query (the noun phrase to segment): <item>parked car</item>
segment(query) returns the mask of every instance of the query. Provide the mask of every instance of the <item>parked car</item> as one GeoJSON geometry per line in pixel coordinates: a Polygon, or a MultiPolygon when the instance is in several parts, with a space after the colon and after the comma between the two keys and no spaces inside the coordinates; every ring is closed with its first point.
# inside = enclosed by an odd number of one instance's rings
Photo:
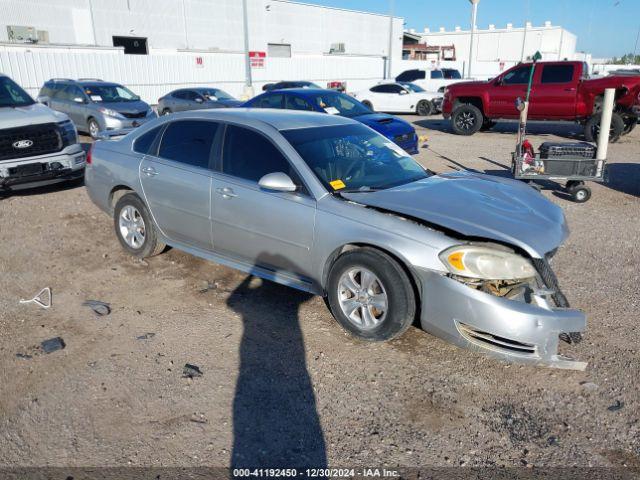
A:
{"type": "Polygon", "coordinates": [[[410,83],[393,82],[378,84],[366,90],[355,92],[352,96],[360,101],[366,106],[374,111],[401,113],[415,113],[421,116],[427,116],[438,112],[442,102],[442,96],[437,93],[426,91],[416,84],[410,83]]]}
{"type": "Polygon", "coordinates": [[[398,82],[410,82],[418,85],[427,91],[434,92],[444,92],[444,88],[448,86],[461,81],[462,77],[459,71],[455,69],[446,68],[444,69],[415,69],[407,70],[398,75],[395,80],[398,82]]]}
{"type": "MultiPolygon", "coordinates": [[[[596,141],[604,92],[605,88],[616,88],[615,110],[612,120],[611,140],[615,141],[619,136],[630,132],[636,126],[640,109],[640,77],[628,76],[611,76],[589,80],[587,64],[576,61],[556,62],[540,62],[536,64],[533,80],[528,116],[529,120],[574,121],[584,125],[586,139],[591,142],[596,141]]],[[[511,68],[490,81],[480,82],[464,82],[447,87],[443,104],[443,116],[451,119],[454,132],[461,135],[471,135],[482,129],[490,129],[498,119],[517,119],[520,115],[514,103],[518,97],[525,97],[532,64],[527,62],[511,68]]]]}
{"type": "Polygon", "coordinates": [[[243,102],[236,99],[227,93],[220,89],[212,88],[199,87],[197,88],[188,88],[175,90],[158,99],[158,105],[157,110],[162,116],[173,112],[211,108],[227,108],[240,106],[243,102]]]}
{"type": "Polygon", "coordinates": [[[408,152],[412,154],[418,153],[418,138],[414,128],[406,121],[384,113],[375,113],[357,100],[346,94],[332,90],[304,88],[293,89],[275,90],[264,93],[246,102],[243,106],[253,108],[270,108],[313,111],[335,115],[341,115],[361,122],[382,134],[408,152]]]}
{"type": "Polygon", "coordinates": [[[78,141],[76,129],[68,116],[37,103],[17,84],[7,76],[0,74],[0,192],[45,185],[57,182],[83,179],[85,164],[85,155],[78,141]]]}
{"type": "Polygon", "coordinates": [[[253,109],[219,109],[176,114],[160,118],[121,139],[95,142],[85,176],[88,193],[97,206],[113,217],[115,233],[124,250],[139,259],[160,253],[167,245],[263,278],[326,297],[335,319],[350,333],[365,340],[384,341],[403,335],[418,315],[423,329],[451,342],[509,360],[579,369],[586,365],[556,354],[560,333],[583,331],[586,316],[568,308],[547,260],[569,234],[562,210],[528,185],[514,180],[465,171],[433,175],[383,136],[353,119],[316,113],[253,109]]]}
{"type": "Polygon", "coordinates": [[[56,110],[67,114],[75,124],[78,130],[89,134],[96,139],[101,130],[131,130],[158,116],[151,107],[130,90],[122,85],[97,79],[51,79],[44,84],[38,96],[38,101],[56,110]]]}
{"type": "Polygon", "coordinates": [[[281,81],[274,83],[269,83],[265,84],[262,88],[263,91],[268,91],[277,89],[300,88],[312,88],[316,89],[323,88],[313,82],[305,81],[281,81]]]}

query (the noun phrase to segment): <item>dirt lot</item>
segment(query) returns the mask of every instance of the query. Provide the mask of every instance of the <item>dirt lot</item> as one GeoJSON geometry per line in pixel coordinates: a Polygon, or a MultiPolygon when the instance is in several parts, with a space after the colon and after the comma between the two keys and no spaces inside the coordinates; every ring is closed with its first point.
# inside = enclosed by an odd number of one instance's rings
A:
{"type": "MultiPolygon", "coordinates": [[[[398,340],[385,344],[366,344],[351,339],[337,326],[320,298],[261,281],[173,250],[142,263],[124,254],[115,237],[111,220],[90,203],[83,187],[40,189],[0,200],[0,385],[0,465],[157,466],[237,465],[426,466],[494,465],[507,466],[640,466],[640,352],[640,245],[640,128],[610,147],[611,184],[594,186],[592,201],[577,205],[547,189],[544,194],[565,210],[573,234],[555,258],[555,269],[571,304],[587,312],[589,325],[583,342],[566,350],[589,365],[585,373],[509,365],[458,349],[415,328],[398,340]],[[47,285],[53,289],[53,307],[48,310],[18,303],[47,285]],[[35,348],[43,339],[62,336],[67,348],[46,355],[35,348]],[[81,303],[89,298],[111,303],[112,314],[100,318],[81,303]],[[184,363],[198,364],[204,375],[193,379],[181,377],[184,363]]],[[[443,119],[406,116],[431,140],[417,158],[435,172],[469,168],[504,176],[515,137],[515,123],[467,138],[453,136],[443,119]]],[[[578,129],[570,125],[533,124],[533,141],[571,138],[578,129]]]]}

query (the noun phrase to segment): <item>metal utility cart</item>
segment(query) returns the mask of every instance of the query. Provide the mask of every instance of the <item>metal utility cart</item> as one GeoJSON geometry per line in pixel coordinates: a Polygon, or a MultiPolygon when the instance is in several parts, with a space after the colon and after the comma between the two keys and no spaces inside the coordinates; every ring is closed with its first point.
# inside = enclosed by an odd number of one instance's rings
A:
{"type": "Polygon", "coordinates": [[[602,182],[606,181],[606,160],[596,160],[596,146],[586,142],[572,143],[558,143],[544,142],[537,153],[527,155],[521,145],[512,155],[512,171],[514,178],[527,181],[542,180],[547,180],[565,182],[565,189],[575,202],[582,203],[588,201],[591,196],[591,189],[584,183],[587,181],[602,182]]]}

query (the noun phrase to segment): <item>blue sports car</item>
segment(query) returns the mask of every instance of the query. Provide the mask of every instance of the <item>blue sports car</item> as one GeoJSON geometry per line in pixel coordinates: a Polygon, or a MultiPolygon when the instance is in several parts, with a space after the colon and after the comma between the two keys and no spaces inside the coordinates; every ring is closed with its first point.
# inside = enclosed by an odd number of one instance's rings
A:
{"type": "Polygon", "coordinates": [[[360,102],[345,94],[331,90],[308,88],[290,88],[292,89],[272,90],[255,97],[245,103],[242,107],[257,108],[270,108],[314,111],[351,118],[368,126],[386,137],[402,148],[409,154],[418,154],[418,138],[414,128],[407,122],[394,116],[382,113],[374,113],[360,102]]]}

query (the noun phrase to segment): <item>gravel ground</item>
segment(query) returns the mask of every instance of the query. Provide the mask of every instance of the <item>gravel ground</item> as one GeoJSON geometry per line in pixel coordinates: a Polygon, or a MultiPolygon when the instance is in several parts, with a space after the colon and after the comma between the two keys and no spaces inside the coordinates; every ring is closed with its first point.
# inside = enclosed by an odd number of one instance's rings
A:
{"type": "MultiPolygon", "coordinates": [[[[319,298],[256,279],[173,250],[142,263],[125,255],[115,238],[111,219],[92,206],[83,187],[40,189],[0,200],[0,362],[0,466],[227,466],[231,465],[394,466],[640,466],[639,380],[640,260],[638,215],[640,203],[640,129],[610,147],[611,184],[593,186],[593,198],[586,204],[574,204],[562,194],[546,189],[543,194],[565,210],[573,234],[554,259],[555,270],[572,305],[587,312],[589,325],[583,342],[567,349],[574,357],[590,362],[585,373],[509,365],[452,346],[413,327],[399,340],[383,344],[362,343],[343,334],[319,298]],[[53,307],[48,310],[17,303],[47,285],[53,289],[53,307]],[[41,340],[61,336],[67,348],[47,355],[38,350],[41,340]],[[110,303],[111,315],[99,317],[81,303],[89,298],[110,303]],[[184,363],[199,365],[203,375],[190,379],[182,376],[184,363]]],[[[455,137],[441,117],[404,117],[431,138],[417,158],[432,170],[472,169],[505,176],[517,126],[509,122],[469,138],[455,137]]],[[[532,142],[574,138],[579,130],[571,125],[531,124],[532,142]]]]}

